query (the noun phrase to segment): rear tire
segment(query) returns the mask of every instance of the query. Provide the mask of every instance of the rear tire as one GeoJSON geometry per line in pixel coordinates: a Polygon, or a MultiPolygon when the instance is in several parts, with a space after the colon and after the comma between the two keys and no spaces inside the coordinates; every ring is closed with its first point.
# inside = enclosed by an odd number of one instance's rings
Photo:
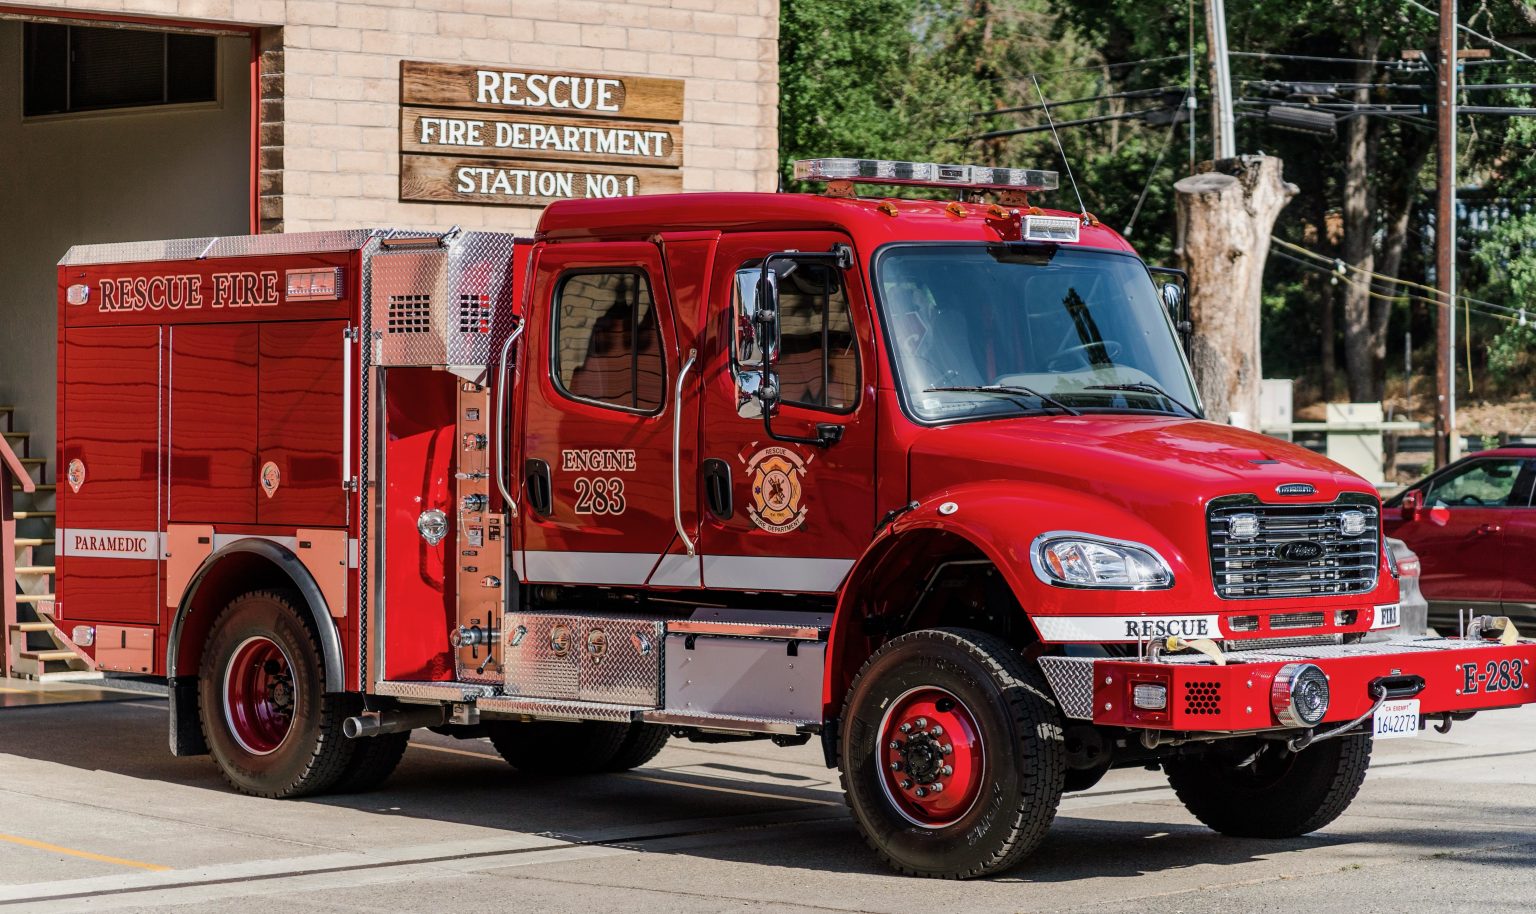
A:
{"type": "Polygon", "coordinates": [[[494,722],[488,727],[491,742],[506,761],[519,771],[538,775],[589,774],[620,769],[613,767],[630,738],[633,724],[595,721],[562,722],[554,721],[532,721],[528,722],[494,722]]]}
{"type": "Polygon", "coordinates": [[[866,663],[851,685],[841,728],[840,765],[846,798],[862,836],[890,867],[909,875],[960,879],[987,876],[1013,867],[1038,846],[1054,817],[1067,777],[1061,715],[1040,672],[1011,645],[992,635],[964,629],[936,629],[907,633],[883,645],[866,663]]]}
{"type": "Polygon", "coordinates": [[[616,753],[603,769],[612,772],[624,771],[639,767],[652,760],[664,747],[668,741],[670,734],[666,727],[650,724],[632,723],[628,733],[616,753]]]}
{"type": "Polygon", "coordinates": [[[409,744],[410,731],[353,740],[353,756],[345,771],[331,790],[337,793],[356,793],[376,790],[386,782],[402,759],[409,744]]]}
{"type": "Polygon", "coordinates": [[[304,619],[301,597],[288,591],[257,591],[238,596],[227,605],[213,623],[203,651],[199,676],[199,713],[206,745],[227,781],[241,793],[270,798],[306,796],[329,789],[343,776],[353,756],[353,744],[342,735],[342,722],[347,715],[349,696],[325,693],[324,657],[317,638],[304,619]]]}
{"type": "Polygon", "coordinates": [[[1353,734],[1326,741],[1295,754],[1277,743],[1267,745],[1264,754],[1245,769],[1236,766],[1256,748],[1250,743],[1217,746],[1202,756],[1170,760],[1164,763],[1170,784],[1183,804],[1198,820],[1220,833],[1235,837],[1264,838],[1293,838],[1322,828],[1342,814],[1356,796],[1368,769],[1372,748],[1370,734],[1353,734]]]}

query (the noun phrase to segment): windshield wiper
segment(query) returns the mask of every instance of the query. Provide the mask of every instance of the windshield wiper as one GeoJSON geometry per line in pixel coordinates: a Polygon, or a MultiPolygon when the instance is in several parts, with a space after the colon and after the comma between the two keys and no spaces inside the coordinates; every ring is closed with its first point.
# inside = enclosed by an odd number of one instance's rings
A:
{"type": "Polygon", "coordinates": [[[1054,398],[1028,387],[1020,385],[987,385],[983,386],[952,386],[927,388],[924,392],[971,392],[996,394],[1011,397],[1026,395],[1036,397],[1046,406],[1060,410],[1072,416],[1082,416],[1082,411],[1069,406],[1054,398]]]}
{"type": "Polygon", "coordinates": [[[1148,382],[1127,382],[1129,383],[1089,385],[1083,389],[1092,390],[1109,390],[1150,393],[1162,397],[1193,418],[1200,419],[1200,415],[1191,408],[1169,394],[1158,385],[1148,382]]]}

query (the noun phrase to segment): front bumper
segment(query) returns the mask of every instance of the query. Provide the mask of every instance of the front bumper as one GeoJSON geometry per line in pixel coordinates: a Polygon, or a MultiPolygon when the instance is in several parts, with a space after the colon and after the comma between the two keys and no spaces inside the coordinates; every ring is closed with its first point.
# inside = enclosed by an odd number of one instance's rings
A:
{"type": "Polygon", "coordinates": [[[1322,724],[1346,722],[1368,713],[1375,702],[1374,686],[1386,684],[1393,698],[1418,698],[1423,716],[1510,707],[1536,702],[1536,640],[1522,640],[1508,646],[1492,641],[1432,638],[1380,642],[1227,652],[1224,666],[1201,654],[1165,655],[1152,660],[1044,656],[1039,660],[1066,717],[1108,726],[1182,732],[1246,732],[1284,728],[1271,706],[1271,692],[1276,673],[1289,663],[1313,663],[1328,677],[1330,700],[1322,724]],[[1168,699],[1162,709],[1136,708],[1132,694],[1137,685],[1163,685],[1168,699]]]}

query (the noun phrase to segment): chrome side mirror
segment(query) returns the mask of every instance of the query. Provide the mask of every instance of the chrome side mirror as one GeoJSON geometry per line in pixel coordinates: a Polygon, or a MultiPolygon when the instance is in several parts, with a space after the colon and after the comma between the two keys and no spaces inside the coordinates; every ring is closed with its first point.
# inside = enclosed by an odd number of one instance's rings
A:
{"type": "Polygon", "coordinates": [[[1161,288],[1161,297],[1165,307],[1176,323],[1182,315],[1184,297],[1183,288],[1172,282],[1164,284],[1161,288]]]}
{"type": "Polygon", "coordinates": [[[757,283],[752,312],[752,321],[755,325],[757,346],[760,357],[757,364],[759,380],[753,395],[760,405],[760,415],[771,415],[778,403],[779,391],[773,368],[779,356],[780,333],[778,276],[766,260],[757,283]]]}
{"type": "MultiPolygon", "coordinates": [[[[737,413],[739,417],[749,419],[758,419],[764,416],[764,400],[761,394],[764,373],[759,369],[736,372],[735,378],[737,397],[737,413]]],[[[772,402],[777,404],[777,375],[769,371],[767,375],[772,402]]]]}

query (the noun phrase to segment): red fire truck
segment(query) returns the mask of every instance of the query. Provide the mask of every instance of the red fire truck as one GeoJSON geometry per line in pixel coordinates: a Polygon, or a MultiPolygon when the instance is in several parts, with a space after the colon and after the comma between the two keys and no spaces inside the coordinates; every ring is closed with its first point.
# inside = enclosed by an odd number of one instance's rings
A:
{"type": "Polygon", "coordinates": [[[103,668],[149,671],[171,684],[171,751],[211,755],[235,789],[272,798],[376,787],[398,763],[412,728],[489,738],[512,765],[529,772],[592,773],[640,766],[673,739],[819,741],[869,845],[902,873],[967,878],[1008,868],[1037,846],[1064,792],[1090,787],[1110,768],[1159,765],[1194,816],[1226,835],[1292,837],[1330,823],[1356,795],[1376,740],[1536,700],[1535,647],[1503,619],[1467,619],[1457,637],[1363,643],[1366,633],[1397,626],[1397,573],[1382,542],[1378,494],[1350,472],[1297,446],[1203,420],[1184,354],[1181,288],[1090,216],[1030,207],[1025,195],[1056,186],[1051,172],[847,159],[800,162],[801,176],[826,181],[826,194],[706,194],[555,202],[531,239],[479,232],[350,231],[74,247],[59,266],[61,468],[58,618],[103,668]],[[956,201],[859,198],[857,184],[934,185],[956,201]]]}

